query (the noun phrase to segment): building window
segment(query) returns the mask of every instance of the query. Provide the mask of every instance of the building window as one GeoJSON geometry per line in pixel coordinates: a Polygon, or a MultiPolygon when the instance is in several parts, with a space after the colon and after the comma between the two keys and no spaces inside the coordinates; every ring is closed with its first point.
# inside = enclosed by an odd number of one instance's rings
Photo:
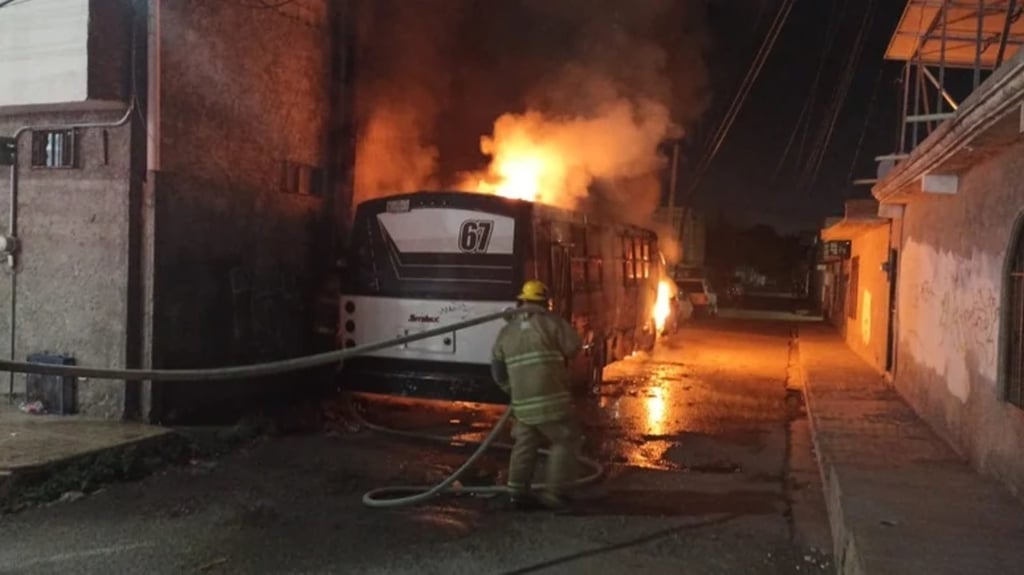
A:
{"type": "Polygon", "coordinates": [[[622,274],[624,286],[628,286],[631,282],[633,274],[632,272],[633,268],[631,240],[626,236],[621,237],[622,251],[622,274]]]}
{"type": "Polygon", "coordinates": [[[292,161],[283,161],[282,166],[282,171],[280,189],[282,193],[322,197],[325,188],[324,169],[292,161]]]}
{"type": "Polygon", "coordinates": [[[846,300],[848,317],[855,320],[857,316],[858,300],[859,278],[859,257],[852,257],[850,265],[850,271],[848,285],[848,290],[846,300]]]}
{"type": "Polygon", "coordinates": [[[38,168],[67,169],[77,167],[77,132],[74,128],[64,130],[41,130],[32,132],[32,166],[38,168]]]}
{"type": "Polygon", "coordinates": [[[647,279],[650,277],[651,256],[651,246],[649,240],[642,240],[642,253],[641,257],[642,261],[642,278],[647,279]]]}
{"type": "Polygon", "coordinates": [[[640,276],[642,268],[641,259],[641,250],[638,238],[631,238],[631,250],[632,269],[630,278],[636,283],[640,276]]]}
{"type": "Polygon", "coordinates": [[[1004,318],[1006,347],[1003,364],[1004,379],[1006,383],[1005,397],[1007,402],[1024,409],[1024,229],[1018,232],[1012,249],[1006,286],[1007,300],[1007,310],[1004,318]]]}

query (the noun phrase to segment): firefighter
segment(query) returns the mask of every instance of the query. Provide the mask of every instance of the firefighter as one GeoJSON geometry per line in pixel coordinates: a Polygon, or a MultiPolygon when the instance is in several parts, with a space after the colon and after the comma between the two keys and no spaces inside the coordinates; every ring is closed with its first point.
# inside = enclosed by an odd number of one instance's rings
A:
{"type": "Polygon", "coordinates": [[[508,483],[511,506],[516,509],[532,509],[539,505],[556,510],[566,508],[565,489],[576,477],[577,454],[581,443],[581,435],[576,424],[570,392],[566,360],[576,355],[582,347],[580,338],[570,324],[563,319],[547,313],[550,307],[547,287],[541,281],[531,280],[523,284],[515,313],[499,333],[493,348],[492,373],[496,382],[511,398],[511,407],[515,422],[513,429],[514,445],[510,460],[508,483]],[[540,449],[545,441],[550,443],[546,489],[531,495],[530,486],[540,449]]]}

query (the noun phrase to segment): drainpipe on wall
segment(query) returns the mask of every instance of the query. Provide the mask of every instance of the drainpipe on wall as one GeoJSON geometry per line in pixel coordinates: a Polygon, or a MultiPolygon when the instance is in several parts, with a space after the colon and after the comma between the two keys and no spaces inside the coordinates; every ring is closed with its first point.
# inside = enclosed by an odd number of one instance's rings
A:
{"type": "MultiPolygon", "coordinates": [[[[161,0],[148,0],[146,30],[147,35],[146,54],[146,74],[145,125],[144,142],[146,158],[141,203],[135,216],[139,218],[139,231],[140,237],[136,238],[138,252],[136,289],[140,291],[138,306],[139,319],[131,328],[139,339],[140,345],[136,358],[143,368],[151,368],[160,360],[154,357],[154,330],[156,279],[155,265],[156,253],[156,199],[158,175],[161,169],[162,67],[161,0]]],[[[130,407],[126,405],[126,416],[138,416],[144,421],[152,421],[160,400],[159,384],[149,381],[131,383],[139,387],[137,405],[130,407]],[[129,409],[134,409],[137,413],[129,414],[129,409]]]]}
{"type": "Polygon", "coordinates": [[[145,119],[147,126],[147,180],[151,173],[156,172],[160,170],[161,93],[161,30],[160,26],[161,0],[149,0],[147,59],[147,86],[146,109],[147,115],[145,119]]]}

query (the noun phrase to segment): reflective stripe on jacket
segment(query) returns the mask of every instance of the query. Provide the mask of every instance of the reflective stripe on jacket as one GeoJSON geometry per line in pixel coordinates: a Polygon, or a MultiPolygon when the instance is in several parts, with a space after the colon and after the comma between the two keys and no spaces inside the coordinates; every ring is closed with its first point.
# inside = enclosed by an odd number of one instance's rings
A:
{"type": "Polygon", "coordinates": [[[544,309],[533,305],[525,305],[519,308],[520,313],[512,317],[500,332],[493,347],[493,360],[505,370],[497,369],[495,373],[507,374],[508,382],[497,381],[510,394],[513,413],[519,421],[530,425],[561,420],[570,414],[572,406],[565,360],[574,356],[581,348],[581,342],[578,335],[569,323],[558,317],[541,313],[544,309]]]}

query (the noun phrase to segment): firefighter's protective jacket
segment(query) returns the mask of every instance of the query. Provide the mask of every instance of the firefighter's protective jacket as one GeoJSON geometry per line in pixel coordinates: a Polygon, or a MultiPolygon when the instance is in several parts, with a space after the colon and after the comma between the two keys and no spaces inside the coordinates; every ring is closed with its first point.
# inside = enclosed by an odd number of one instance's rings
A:
{"type": "Polygon", "coordinates": [[[582,347],[580,338],[570,324],[561,318],[548,314],[539,306],[528,304],[519,308],[500,332],[493,347],[493,374],[496,381],[511,397],[511,404],[514,416],[524,424],[533,425],[563,420],[571,413],[571,397],[565,360],[576,355],[582,347]]]}

